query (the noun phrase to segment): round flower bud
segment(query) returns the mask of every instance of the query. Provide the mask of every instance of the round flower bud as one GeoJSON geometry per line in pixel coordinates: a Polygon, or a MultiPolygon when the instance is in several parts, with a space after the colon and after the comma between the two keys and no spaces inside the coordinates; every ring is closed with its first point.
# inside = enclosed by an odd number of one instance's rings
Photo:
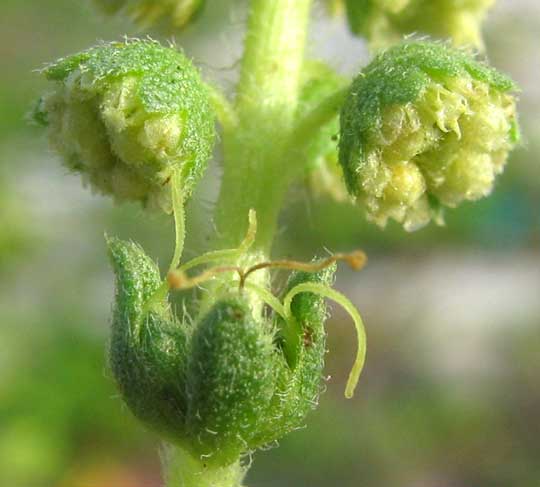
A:
{"type": "Polygon", "coordinates": [[[350,27],[353,32],[366,38],[373,48],[385,48],[402,40],[403,36],[415,33],[425,34],[444,39],[451,39],[457,46],[466,45],[482,49],[483,45],[481,33],[481,24],[489,8],[493,5],[495,0],[346,0],[347,14],[350,27]]]}
{"type": "Polygon", "coordinates": [[[178,172],[184,185],[184,193],[188,195],[203,173],[212,151],[215,135],[213,113],[209,103],[207,91],[196,69],[184,55],[171,48],[165,48],[153,41],[128,41],[121,43],[105,44],[60,60],[44,69],[45,76],[55,83],[55,89],[40,99],[34,118],[47,126],[51,145],[63,157],[67,168],[82,175],[83,182],[98,192],[111,195],[117,200],[137,200],[150,207],[159,207],[168,212],[172,209],[169,185],[173,172],[178,172]]]}
{"type": "Polygon", "coordinates": [[[516,87],[511,80],[462,52],[437,43],[411,42],[393,48],[379,55],[353,82],[341,114],[340,160],[349,192],[366,208],[369,219],[382,226],[391,218],[402,223],[407,230],[413,230],[427,224],[431,218],[440,219],[441,205],[454,207],[466,200],[476,200],[490,193],[497,175],[503,171],[509,152],[519,139],[515,100],[510,92],[516,87]]]}
{"type": "Polygon", "coordinates": [[[145,28],[158,23],[163,25],[168,28],[183,28],[200,13],[205,4],[205,0],[94,0],[98,8],[107,14],[125,13],[130,17],[138,24],[145,28]]]}

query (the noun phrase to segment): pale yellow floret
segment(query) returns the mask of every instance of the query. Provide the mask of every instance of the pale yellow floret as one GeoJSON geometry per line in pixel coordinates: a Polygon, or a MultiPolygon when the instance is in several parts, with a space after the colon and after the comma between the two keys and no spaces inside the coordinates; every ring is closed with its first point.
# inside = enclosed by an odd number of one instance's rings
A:
{"type": "Polygon", "coordinates": [[[367,208],[370,220],[384,226],[389,218],[402,222],[409,231],[427,223],[431,217],[428,197],[433,197],[444,205],[454,207],[466,200],[476,200],[489,194],[493,187],[496,175],[503,171],[508,153],[512,146],[510,139],[511,124],[515,117],[515,102],[511,96],[490,88],[487,84],[468,78],[451,78],[442,83],[432,82],[414,103],[388,107],[383,111],[381,127],[373,134],[364,163],[358,170],[362,188],[362,199],[367,208]]]}
{"type": "Polygon", "coordinates": [[[409,205],[413,204],[421,198],[425,191],[425,181],[420,170],[414,163],[403,161],[396,164],[391,167],[391,178],[385,189],[384,194],[385,199],[389,201],[394,201],[400,204],[409,205]]]}
{"type": "Polygon", "coordinates": [[[145,114],[141,109],[140,104],[136,99],[135,95],[138,82],[137,78],[133,76],[127,76],[121,80],[117,81],[111,85],[104,95],[101,104],[101,109],[103,121],[112,132],[120,133],[130,127],[141,123],[145,119],[145,114]]]}
{"type": "Polygon", "coordinates": [[[182,130],[182,123],[179,114],[171,114],[166,116],[156,117],[145,121],[138,138],[139,143],[144,147],[149,149],[156,154],[157,158],[165,161],[170,160],[177,148],[181,140],[182,130]]]}
{"type": "Polygon", "coordinates": [[[113,84],[106,93],[101,106],[102,118],[109,133],[112,150],[123,160],[135,166],[155,162],[161,164],[172,163],[178,151],[182,133],[182,121],[179,114],[161,115],[151,115],[146,113],[135,96],[138,80],[134,77],[127,77],[113,84]]]}

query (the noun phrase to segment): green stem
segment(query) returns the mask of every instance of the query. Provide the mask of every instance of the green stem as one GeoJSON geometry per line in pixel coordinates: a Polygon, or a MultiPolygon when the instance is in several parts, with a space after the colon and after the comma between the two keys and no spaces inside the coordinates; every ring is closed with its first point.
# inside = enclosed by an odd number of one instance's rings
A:
{"type": "Polygon", "coordinates": [[[215,112],[219,122],[225,131],[230,131],[234,130],[238,122],[236,113],[233,107],[225,95],[221,91],[220,89],[208,83],[207,88],[211,104],[215,112]]]}
{"type": "MultiPolygon", "coordinates": [[[[313,135],[322,127],[334,119],[339,112],[350,89],[348,86],[338,90],[325,98],[317,106],[301,119],[297,121],[289,139],[286,149],[288,151],[294,151],[302,150],[313,140],[313,135]]],[[[299,169],[304,168],[300,164],[299,169]]]]}
{"type": "Polygon", "coordinates": [[[163,454],[163,469],[166,483],[166,487],[242,487],[242,482],[246,473],[246,469],[238,462],[226,467],[220,467],[212,468],[205,465],[203,461],[195,458],[179,447],[167,446],[163,454]]]}
{"type": "MultiPolygon", "coordinates": [[[[242,63],[241,76],[237,92],[237,105],[241,116],[254,114],[263,121],[270,113],[279,118],[291,118],[295,111],[298,94],[300,72],[303,62],[305,42],[311,0],[251,0],[251,9],[245,43],[245,52],[242,63]]],[[[266,120],[268,126],[275,120],[266,120]]]]}
{"type": "Polygon", "coordinates": [[[221,190],[216,207],[216,221],[219,237],[218,247],[237,245],[245,233],[248,211],[252,208],[256,210],[259,223],[259,229],[254,247],[262,255],[268,255],[276,229],[280,207],[293,173],[294,161],[289,158],[283,149],[292,129],[298,98],[300,76],[303,63],[306,34],[312,0],[252,0],[245,42],[245,50],[237,93],[236,106],[238,124],[233,131],[224,131],[224,171],[221,190]]]}
{"type": "Polygon", "coordinates": [[[177,268],[180,262],[182,256],[185,240],[185,209],[184,211],[185,200],[182,188],[183,188],[184,183],[179,171],[175,171],[172,176],[171,185],[172,201],[175,229],[175,246],[173,255],[169,269],[171,271],[177,268]]]}

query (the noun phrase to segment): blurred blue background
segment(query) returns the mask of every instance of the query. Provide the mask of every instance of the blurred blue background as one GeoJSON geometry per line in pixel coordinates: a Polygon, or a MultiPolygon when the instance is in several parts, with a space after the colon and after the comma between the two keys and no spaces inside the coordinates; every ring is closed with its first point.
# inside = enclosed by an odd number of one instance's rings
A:
{"type": "MultiPolygon", "coordinates": [[[[327,249],[341,251],[361,247],[371,256],[368,268],[357,275],[343,269],[336,283],[362,310],[369,334],[368,362],[354,400],[343,400],[344,383],[354,352],[349,319],[336,308],[329,325],[328,383],[318,410],[309,418],[308,427],[281,440],[279,448],[257,453],[247,484],[251,487],[372,487],[540,487],[540,137],[540,50],[540,5],[532,0],[500,0],[485,26],[490,62],[511,75],[522,86],[520,108],[525,144],[515,152],[492,197],[448,212],[446,228],[431,227],[409,235],[393,225],[383,231],[366,223],[359,210],[327,200],[313,201],[300,185],[292,189],[281,221],[282,235],[275,255],[306,259],[327,249]]],[[[44,134],[27,123],[25,115],[46,84],[35,71],[47,61],[86,48],[98,40],[141,35],[131,24],[98,15],[89,3],[64,0],[1,0],[0,17],[0,289],[0,485],[12,487],[156,487],[160,485],[158,441],[135,422],[118,398],[106,366],[106,348],[113,284],[103,241],[104,232],[138,241],[163,264],[171,252],[172,224],[166,217],[145,213],[136,205],[114,206],[109,199],[91,195],[49,150],[44,134]]],[[[245,1],[215,1],[196,25],[175,40],[196,61],[207,78],[232,91],[245,18],[245,1]]],[[[342,73],[352,75],[369,59],[363,42],[350,37],[342,21],[327,19],[320,5],[315,10],[309,50],[312,57],[325,59],[342,73]]],[[[190,206],[188,255],[196,255],[213,227],[208,217],[216,195],[219,167],[215,164],[190,206]]]]}

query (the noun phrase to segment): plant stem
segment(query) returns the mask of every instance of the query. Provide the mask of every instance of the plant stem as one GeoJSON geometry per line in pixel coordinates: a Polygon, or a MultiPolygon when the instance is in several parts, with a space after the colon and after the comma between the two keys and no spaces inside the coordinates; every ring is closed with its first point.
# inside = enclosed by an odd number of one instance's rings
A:
{"type": "Polygon", "coordinates": [[[224,130],[229,131],[233,131],[237,124],[237,115],[226,96],[217,88],[211,84],[207,84],[207,88],[211,104],[213,107],[216,114],[217,118],[224,130]]]}
{"type": "Polygon", "coordinates": [[[226,467],[209,468],[200,460],[195,458],[179,447],[167,445],[162,456],[163,470],[167,487],[242,487],[242,482],[245,475],[246,469],[238,462],[226,467]]]}
{"type": "MultiPolygon", "coordinates": [[[[289,140],[289,146],[292,151],[297,150],[298,146],[302,150],[312,139],[314,134],[323,126],[334,118],[339,112],[349,91],[349,87],[347,86],[336,91],[321,101],[317,106],[301,119],[297,121],[294,129],[289,140]]],[[[302,169],[301,165],[298,169],[302,169]]]]}
{"type": "Polygon", "coordinates": [[[283,149],[292,129],[297,102],[311,0],[252,0],[245,43],[245,50],[237,92],[236,105],[238,124],[233,131],[224,131],[224,171],[221,190],[216,207],[216,221],[219,237],[219,247],[230,247],[238,244],[246,230],[248,212],[251,207],[256,210],[260,229],[253,249],[266,256],[270,250],[283,197],[290,182],[295,161],[288,158],[283,149]]]}

